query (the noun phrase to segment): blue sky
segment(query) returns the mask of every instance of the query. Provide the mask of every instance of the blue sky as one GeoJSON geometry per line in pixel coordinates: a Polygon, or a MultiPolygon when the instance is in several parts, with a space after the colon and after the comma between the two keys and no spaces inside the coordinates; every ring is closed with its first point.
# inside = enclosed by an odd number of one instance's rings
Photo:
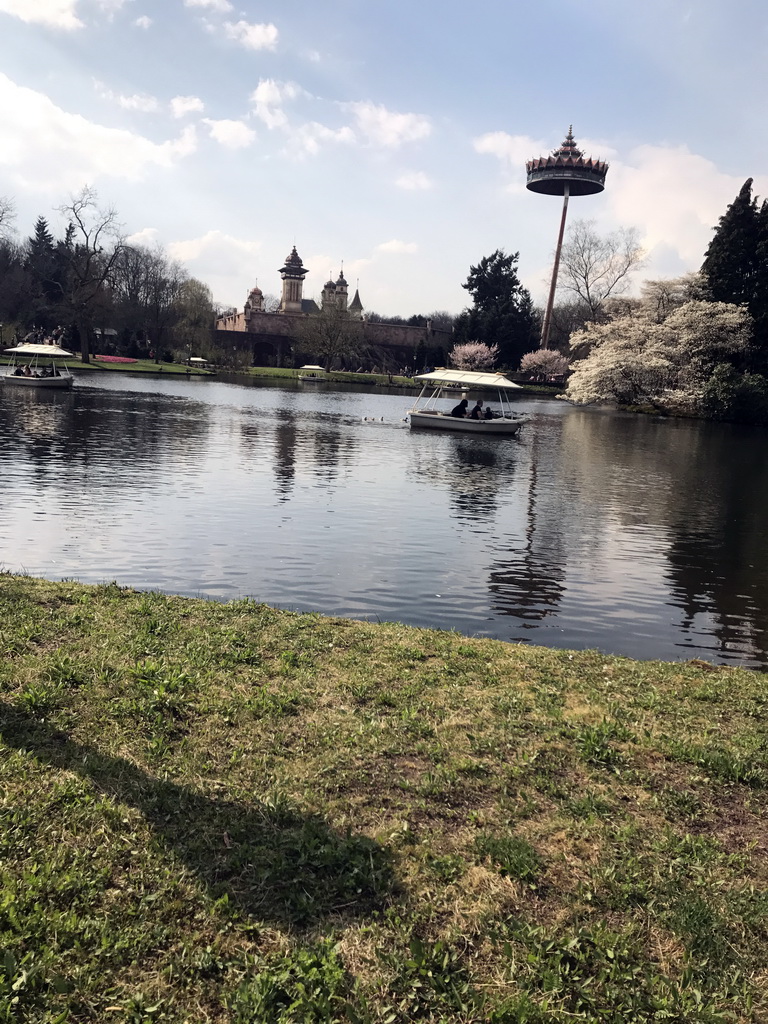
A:
{"type": "Polygon", "coordinates": [[[765,111],[768,82],[768,7],[753,0],[646,0],[641,4],[619,0],[442,0],[298,0],[237,3],[233,0],[0,0],[0,194],[16,202],[18,235],[27,237],[40,214],[59,232],[57,208],[87,184],[118,214],[126,235],[147,245],[159,244],[210,286],[217,302],[241,307],[255,280],[265,293],[280,293],[279,268],[294,243],[309,269],[304,295],[317,296],[329,274],[343,270],[368,310],[398,315],[464,308],[468,267],[497,248],[520,253],[519,273],[537,303],[545,301],[561,201],[525,190],[525,160],[556,149],[570,124],[584,152],[611,163],[604,194],[571,200],[568,219],[592,220],[600,232],[635,226],[649,255],[638,281],[698,270],[716,222],[748,176],[761,196],[768,195],[765,111]]]}

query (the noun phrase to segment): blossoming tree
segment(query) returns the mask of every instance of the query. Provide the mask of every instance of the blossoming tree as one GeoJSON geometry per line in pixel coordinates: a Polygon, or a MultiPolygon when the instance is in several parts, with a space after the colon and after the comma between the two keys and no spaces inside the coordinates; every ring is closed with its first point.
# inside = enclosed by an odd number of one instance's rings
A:
{"type": "Polygon", "coordinates": [[[472,341],[455,345],[449,354],[449,363],[457,369],[475,371],[480,371],[493,368],[499,355],[499,346],[494,344],[490,346],[480,342],[472,341]]]}
{"type": "Polygon", "coordinates": [[[587,357],[574,363],[565,396],[574,403],[585,404],[601,401],[613,401],[623,404],[649,404],[660,409],[697,410],[703,388],[717,365],[726,363],[746,350],[750,339],[751,319],[745,308],[730,304],[692,301],[680,307],[660,323],[648,316],[620,317],[603,324],[590,324],[571,338],[572,345],[587,344],[591,350],[587,357]]]}

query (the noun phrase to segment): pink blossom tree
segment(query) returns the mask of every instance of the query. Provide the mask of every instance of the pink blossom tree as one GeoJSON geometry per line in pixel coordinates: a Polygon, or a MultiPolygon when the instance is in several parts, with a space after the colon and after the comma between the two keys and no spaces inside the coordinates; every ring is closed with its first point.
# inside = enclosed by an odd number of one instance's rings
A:
{"type": "Polygon", "coordinates": [[[471,341],[454,346],[449,355],[449,361],[452,366],[459,370],[479,371],[493,369],[500,351],[498,345],[489,346],[481,342],[471,341]]]}
{"type": "Polygon", "coordinates": [[[549,376],[566,374],[571,362],[558,351],[550,349],[539,349],[523,355],[520,365],[521,372],[537,375],[549,376]]]}

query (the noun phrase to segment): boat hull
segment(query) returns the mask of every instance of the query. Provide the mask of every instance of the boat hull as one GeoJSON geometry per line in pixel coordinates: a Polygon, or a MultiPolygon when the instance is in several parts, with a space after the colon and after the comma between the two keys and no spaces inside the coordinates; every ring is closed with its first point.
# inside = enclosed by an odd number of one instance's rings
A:
{"type": "Polygon", "coordinates": [[[30,388],[57,389],[67,389],[73,387],[74,377],[69,375],[65,375],[47,378],[27,377],[19,375],[4,374],[1,379],[7,384],[17,386],[30,388]]]}
{"type": "Polygon", "coordinates": [[[298,374],[298,380],[307,383],[325,383],[328,379],[314,375],[304,375],[298,374]]]}
{"type": "Polygon", "coordinates": [[[523,419],[498,418],[487,420],[476,420],[468,418],[453,417],[449,414],[435,411],[412,410],[409,414],[410,428],[425,429],[435,429],[489,435],[513,436],[518,433],[522,424],[523,419]]]}

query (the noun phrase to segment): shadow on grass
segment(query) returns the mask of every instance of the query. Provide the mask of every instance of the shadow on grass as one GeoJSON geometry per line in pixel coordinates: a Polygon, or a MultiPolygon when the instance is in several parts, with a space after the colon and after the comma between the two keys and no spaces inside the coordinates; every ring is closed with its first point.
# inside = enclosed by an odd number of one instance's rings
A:
{"type": "Polygon", "coordinates": [[[319,816],[299,813],[286,804],[252,803],[245,805],[202,794],[187,786],[154,777],[126,759],[102,754],[96,747],[74,741],[66,733],[13,706],[0,702],[0,738],[7,746],[32,755],[39,762],[87,778],[100,793],[139,810],[153,830],[159,848],[177,857],[204,883],[213,898],[227,904],[232,912],[283,925],[308,927],[331,915],[362,916],[381,906],[392,889],[393,879],[388,852],[367,837],[336,832],[319,816]]]}

